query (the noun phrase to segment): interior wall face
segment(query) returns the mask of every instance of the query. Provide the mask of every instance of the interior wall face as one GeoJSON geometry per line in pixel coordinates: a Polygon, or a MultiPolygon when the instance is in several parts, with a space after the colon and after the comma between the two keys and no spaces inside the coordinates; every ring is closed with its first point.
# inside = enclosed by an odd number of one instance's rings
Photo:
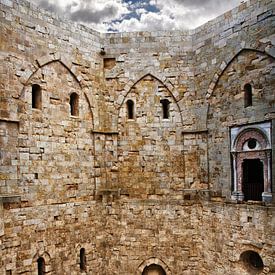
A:
{"type": "Polygon", "coordinates": [[[159,195],[161,196],[183,188],[183,180],[184,178],[181,133],[177,130],[181,125],[181,119],[178,107],[170,92],[163,84],[152,76],[148,75],[135,84],[127,95],[119,113],[118,159],[119,163],[119,186],[128,190],[131,196],[145,198],[152,198],[159,195]],[[134,119],[128,119],[126,102],[130,98],[134,103],[134,119]],[[163,108],[161,102],[164,98],[170,102],[168,107],[169,117],[163,119],[163,108]]]}
{"type": "Polygon", "coordinates": [[[94,189],[94,181],[92,175],[92,171],[94,164],[94,158],[93,137],[91,133],[92,125],[92,115],[86,98],[79,84],[62,63],[58,62],[52,62],[44,66],[32,75],[27,85],[21,94],[21,101],[19,117],[20,121],[19,131],[20,135],[19,153],[20,157],[21,176],[20,183],[23,186],[27,196],[35,196],[36,199],[28,198],[32,203],[39,204],[67,201],[78,196],[84,196],[88,194],[92,194],[94,189]],[[41,89],[42,99],[41,109],[32,108],[32,86],[35,84],[40,85],[41,89]],[[79,113],[76,117],[71,115],[70,106],[70,95],[75,92],[79,97],[78,104],[79,113]],[[33,192],[28,192],[29,188],[33,192]]]}
{"type": "Polygon", "coordinates": [[[273,1],[251,0],[198,28],[190,31],[168,31],[101,34],[51,13],[41,10],[24,0],[0,0],[0,274],[38,274],[38,260],[44,258],[46,274],[138,275],[155,272],[171,275],[222,274],[274,274],[274,187],[269,194],[273,201],[239,201],[232,197],[231,131],[257,125],[267,125],[270,137],[271,166],[274,167],[274,96],[275,78],[274,5],[273,1]],[[252,88],[252,106],[244,106],[244,86],[249,83],[252,88]],[[41,105],[33,106],[33,85],[40,85],[41,105]],[[255,263],[243,255],[258,255],[263,264],[255,269],[255,263]],[[128,100],[133,101],[133,117],[129,119],[128,100]],[[85,249],[85,268],[81,263],[80,249],[85,249]],[[71,114],[72,94],[77,99],[73,105],[77,111],[71,114]],[[163,115],[166,102],[168,115],[163,115]]]}
{"type": "Polygon", "coordinates": [[[230,139],[229,130],[231,126],[253,123],[259,121],[263,121],[269,118],[269,114],[274,108],[274,79],[271,72],[274,70],[274,59],[265,54],[250,50],[244,50],[237,55],[225,69],[217,82],[216,86],[209,100],[209,108],[207,118],[207,123],[209,131],[209,139],[208,143],[209,149],[209,182],[212,189],[223,190],[227,195],[230,191],[231,179],[231,173],[229,173],[231,165],[230,160],[230,139]],[[251,83],[252,89],[252,106],[245,107],[244,92],[244,86],[251,83]]]}

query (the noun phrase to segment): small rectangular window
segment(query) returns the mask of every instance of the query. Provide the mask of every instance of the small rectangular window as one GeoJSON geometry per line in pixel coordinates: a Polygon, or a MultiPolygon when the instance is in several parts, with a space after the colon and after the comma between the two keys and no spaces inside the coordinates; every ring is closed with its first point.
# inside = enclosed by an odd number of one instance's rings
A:
{"type": "Polygon", "coordinates": [[[41,109],[42,107],[42,94],[40,85],[34,84],[32,86],[32,108],[37,109],[41,109]]]}
{"type": "Polygon", "coordinates": [[[165,99],[164,99],[160,100],[160,101],[162,105],[163,119],[169,119],[169,104],[170,104],[169,100],[165,99]]]}

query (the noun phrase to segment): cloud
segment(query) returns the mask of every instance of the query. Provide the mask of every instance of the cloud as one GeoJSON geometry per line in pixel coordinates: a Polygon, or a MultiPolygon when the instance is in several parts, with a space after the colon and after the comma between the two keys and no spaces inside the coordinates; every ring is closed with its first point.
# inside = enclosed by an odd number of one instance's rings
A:
{"type": "Polygon", "coordinates": [[[153,30],[151,31],[158,30],[172,30],[176,28],[176,24],[174,20],[168,16],[164,14],[149,12],[145,13],[142,13],[139,19],[135,18],[132,18],[111,24],[113,30],[114,29],[119,29],[121,32],[138,31],[153,30]]]}
{"type": "Polygon", "coordinates": [[[232,0],[228,1],[220,0],[130,0],[42,0],[29,0],[35,3],[40,7],[59,14],[65,15],[72,20],[85,24],[94,29],[102,32],[111,31],[132,31],[190,29],[195,28],[204,23],[227,11],[240,4],[242,0],[232,0]]]}
{"type": "Polygon", "coordinates": [[[98,23],[107,18],[113,18],[117,15],[118,11],[117,7],[113,6],[107,6],[100,10],[96,10],[94,11],[90,9],[80,9],[70,14],[70,17],[73,21],[88,22],[98,23]]]}

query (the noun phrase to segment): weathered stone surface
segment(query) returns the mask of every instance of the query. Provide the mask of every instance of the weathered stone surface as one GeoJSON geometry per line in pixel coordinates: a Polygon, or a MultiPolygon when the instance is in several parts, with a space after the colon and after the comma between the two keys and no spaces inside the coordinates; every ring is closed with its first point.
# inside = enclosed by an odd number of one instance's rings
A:
{"type": "Polygon", "coordinates": [[[143,271],[162,272],[169,274],[251,274],[250,268],[240,255],[248,251],[258,252],[263,261],[263,268],[255,272],[274,275],[274,204],[260,201],[232,201],[233,177],[230,131],[234,127],[251,127],[268,121],[273,135],[270,139],[272,144],[267,146],[270,163],[266,160],[264,170],[274,185],[265,196],[274,200],[275,167],[274,118],[275,87],[274,38],[274,1],[250,1],[194,30],[188,31],[168,31],[101,34],[39,9],[24,0],[0,0],[0,264],[0,274],[37,274],[37,260],[43,256],[46,274],[108,274],[140,275],[143,271]],[[244,107],[245,84],[251,84],[253,96],[251,106],[244,107]],[[39,85],[41,94],[40,103],[35,107],[33,84],[39,85]],[[80,248],[85,248],[86,270],[80,270],[80,248]],[[128,99],[134,103],[133,116],[129,118],[128,99]],[[166,117],[163,102],[169,102],[166,117]],[[78,94],[76,102],[72,102],[71,94],[78,94]],[[72,113],[72,106],[76,106],[78,112],[72,113]]]}

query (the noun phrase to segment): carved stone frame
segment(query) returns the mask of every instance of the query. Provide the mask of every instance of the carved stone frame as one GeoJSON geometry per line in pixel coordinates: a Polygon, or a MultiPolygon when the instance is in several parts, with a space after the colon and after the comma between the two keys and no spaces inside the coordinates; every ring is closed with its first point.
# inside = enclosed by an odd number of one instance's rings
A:
{"type": "Polygon", "coordinates": [[[268,202],[272,202],[271,183],[271,151],[270,132],[270,128],[268,129],[268,123],[263,123],[258,125],[238,127],[231,129],[231,152],[233,163],[232,162],[233,180],[233,185],[232,200],[244,201],[243,186],[243,165],[244,160],[249,159],[259,159],[263,163],[264,185],[264,191],[262,194],[262,201],[268,202]],[[250,149],[245,146],[249,139],[253,139],[257,141],[257,147],[254,149],[250,149]]]}

